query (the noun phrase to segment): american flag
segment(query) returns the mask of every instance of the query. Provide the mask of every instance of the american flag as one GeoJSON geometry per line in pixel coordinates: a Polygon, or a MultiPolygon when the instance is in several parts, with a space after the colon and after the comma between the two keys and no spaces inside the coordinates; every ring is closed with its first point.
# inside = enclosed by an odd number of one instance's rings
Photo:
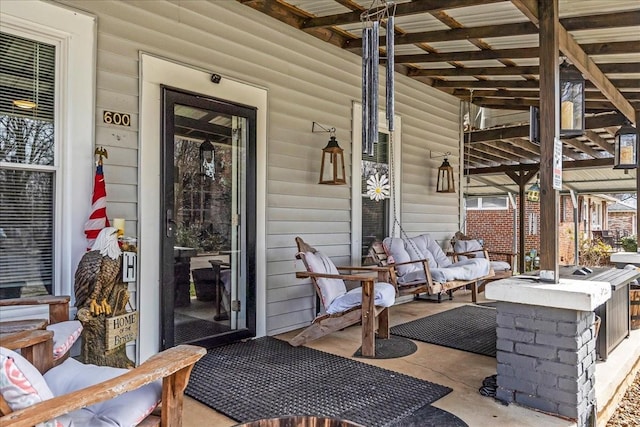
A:
{"type": "Polygon", "coordinates": [[[87,222],[85,224],[84,230],[88,243],[88,250],[90,250],[94,243],[100,231],[104,228],[110,226],[106,210],[106,188],[104,180],[103,166],[100,162],[96,169],[96,173],[94,181],[94,187],[92,199],[92,211],[87,222]]]}

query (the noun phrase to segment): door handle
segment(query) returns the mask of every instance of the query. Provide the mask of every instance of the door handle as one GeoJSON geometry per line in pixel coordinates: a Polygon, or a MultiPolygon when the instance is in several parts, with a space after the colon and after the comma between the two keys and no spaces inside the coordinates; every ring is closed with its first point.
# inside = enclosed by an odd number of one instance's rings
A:
{"type": "Polygon", "coordinates": [[[175,221],[173,219],[173,210],[171,209],[167,209],[166,214],[166,220],[165,229],[166,237],[173,237],[174,235],[174,230],[176,225],[177,225],[175,221]]]}

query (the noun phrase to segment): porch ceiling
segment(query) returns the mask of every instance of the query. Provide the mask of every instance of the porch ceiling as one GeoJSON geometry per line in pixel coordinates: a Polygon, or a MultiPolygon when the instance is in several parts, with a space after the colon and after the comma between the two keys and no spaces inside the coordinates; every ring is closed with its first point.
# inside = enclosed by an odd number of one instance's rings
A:
{"type": "MultiPolygon", "coordinates": [[[[539,47],[537,0],[398,0],[396,12],[396,71],[480,107],[509,110],[526,110],[539,104],[539,47]]],[[[564,190],[572,189],[579,192],[630,192],[636,189],[636,171],[613,170],[613,136],[626,119],[635,124],[640,105],[640,3],[636,0],[559,0],[559,33],[560,53],[578,68],[586,79],[586,132],[580,137],[563,139],[564,169],[563,180],[564,190]]],[[[462,190],[469,195],[517,193],[519,187],[503,172],[534,169],[540,162],[540,146],[529,141],[529,125],[525,122],[493,129],[473,130],[464,134],[464,172],[469,178],[462,190]]],[[[372,0],[237,0],[242,3],[327,42],[359,55],[362,44],[360,14],[372,4],[372,0]]]]}

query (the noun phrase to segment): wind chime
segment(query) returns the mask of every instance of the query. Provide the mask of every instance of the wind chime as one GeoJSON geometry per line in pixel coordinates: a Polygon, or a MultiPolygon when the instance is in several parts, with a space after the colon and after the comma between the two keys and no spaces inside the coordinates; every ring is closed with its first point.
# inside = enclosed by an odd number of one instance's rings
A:
{"type": "MultiPolygon", "coordinates": [[[[369,156],[374,156],[374,146],[378,141],[378,123],[379,71],[380,53],[379,49],[380,25],[386,25],[386,76],[385,80],[386,100],[385,106],[387,125],[390,135],[390,141],[391,147],[393,142],[394,120],[394,25],[395,3],[384,0],[380,2],[374,0],[372,6],[366,11],[361,14],[363,47],[362,48],[362,143],[363,153],[369,156]]],[[[380,201],[389,195],[389,182],[386,176],[380,177],[376,174],[367,180],[369,194],[372,200],[380,201]]]]}

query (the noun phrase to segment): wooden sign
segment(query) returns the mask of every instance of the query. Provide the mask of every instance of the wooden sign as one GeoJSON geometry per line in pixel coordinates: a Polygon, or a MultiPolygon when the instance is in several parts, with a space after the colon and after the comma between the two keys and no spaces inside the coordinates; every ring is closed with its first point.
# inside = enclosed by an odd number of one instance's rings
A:
{"type": "Polygon", "coordinates": [[[125,344],[128,342],[136,339],[138,334],[138,311],[134,311],[118,316],[105,319],[106,333],[106,351],[110,350],[125,344]]]}

